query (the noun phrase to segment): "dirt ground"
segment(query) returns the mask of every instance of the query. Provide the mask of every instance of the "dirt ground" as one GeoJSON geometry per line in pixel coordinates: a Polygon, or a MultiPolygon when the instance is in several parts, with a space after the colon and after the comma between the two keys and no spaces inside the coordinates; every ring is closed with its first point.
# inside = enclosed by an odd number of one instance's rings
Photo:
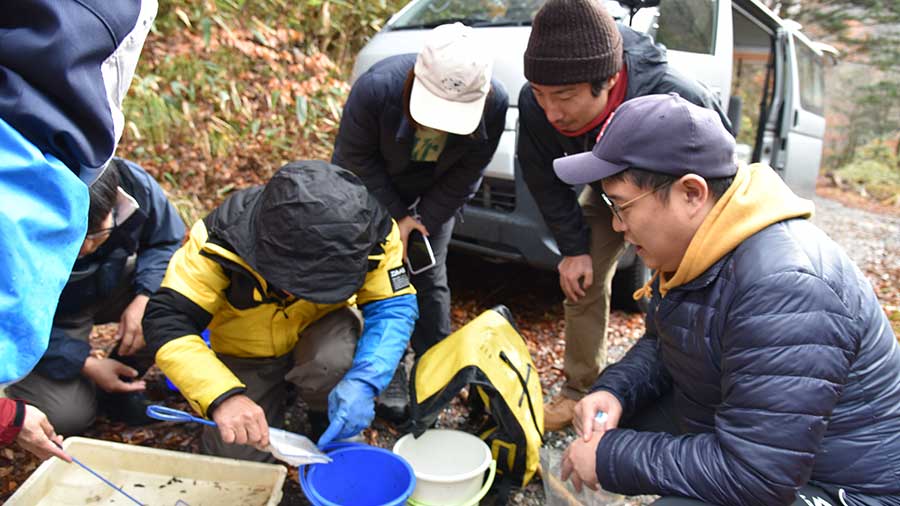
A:
{"type": "MultiPolygon", "coordinates": [[[[505,304],[511,309],[532,351],[547,398],[558,390],[562,380],[562,356],[564,344],[562,297],[555,274],[513,264],[491,262],[481,258],[452,253],[448,262],[453,300],[452,318],[456,327],[497,304],[505,304]]],[[[847,207],[836,199],[832,191],[826,198],[816,198],[817,213],[813,220],[848,252],[871,281],[896,331],[900,328],[900,216],[892,209],[847,207]]],[[[197,451],[199,427],[193,424],[162,423],[140,428],[129,428],[100,418],[87,436],[101,439],[182,451],[197,451]]],[[[40,463],[15,445],[0,450],[0,500],[7,499],[40,463]]],[[[611,320],[608,351],[610,360],[619,360],[643,331],[642,315],[614,311],[611,320]]],[[[166,390],[159,375],[150,372],[148,394],[161,403],[181,409],[187,409],[187,404],[166,390]]],[[[401,434],[397,429],[377,419],[375,425],[364,434],[369,442],[389,448],[401,434]]],[[[543,487],[538,477],[522,491],[516,492],[511,502],[517,505],[539,505],[545,503],[543,487]]],[[[308,505],[297,484],[296,471],[291,469],[281,505],[308,505]]],[[[439,425],[446,427],[463,427],[465,422],[465,410],[458,401],[442,414],[439,425]]],[[[546,445],[563,449],[574,435],[570,430],[549,435],[546,445]]],[[[301,410],[289,412],[288,428],[302,432],[308,426],[301,410]]],[[[97,333],[94,342],[99,347],[110,347],[111,327],[97,333]]],[[[622,505],[650,504],[652,497],[628,498],[622,505]]],[[[837,195],[846,205],[857,205],[854,201],[837,195]]]]}

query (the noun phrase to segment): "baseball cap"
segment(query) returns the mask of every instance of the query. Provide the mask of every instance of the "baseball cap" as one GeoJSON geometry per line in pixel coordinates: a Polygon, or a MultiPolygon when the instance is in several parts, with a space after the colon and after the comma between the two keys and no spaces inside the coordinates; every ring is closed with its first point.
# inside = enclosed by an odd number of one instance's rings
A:
{"type": "Polygon", "coordinates": [[[415,77],[410,96],[410,113],[415,121],[424,126],[459,135],[467,135],[475,131],[481,120],[486,99],[490,90],[493,60],[483,46],[478,43],[473,29],[457,22],[436,27],[428,35],[423,49],[418,55],[414,69],[415,77]]]}
{"type": "Polygon", "coordinates": [[[566,183],[574,185],[589,183],[611,176],[631,167],[678,177],[691,173],[710,179],[733,176],[738,170],[734,155],[735,140],[722,123],[716,111],[698,106],[682,98],[676,93],[640,96],[625,102],[617,108],[607,120],[592,151],[555,159],[553,165],[557,176],[566,183]]]}

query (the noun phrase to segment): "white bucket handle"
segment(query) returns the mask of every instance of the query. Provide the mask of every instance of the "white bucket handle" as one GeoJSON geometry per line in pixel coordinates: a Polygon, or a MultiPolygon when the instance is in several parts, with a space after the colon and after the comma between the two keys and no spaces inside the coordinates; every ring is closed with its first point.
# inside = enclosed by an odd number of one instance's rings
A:
{"type": "MultiPolygon", "coordinates": [[[[489,468],[489,474],[481,490],[473,497],[463,503],[455,505],[448,505],[451,506],[476,506],[487,493],[494,481],[496,473],[496,461],[492,459],[489,468]]],[[[436,505],[412,499],[408,499],[407,502],[410,506],[449,506],[447,505],[436,505]]]]}

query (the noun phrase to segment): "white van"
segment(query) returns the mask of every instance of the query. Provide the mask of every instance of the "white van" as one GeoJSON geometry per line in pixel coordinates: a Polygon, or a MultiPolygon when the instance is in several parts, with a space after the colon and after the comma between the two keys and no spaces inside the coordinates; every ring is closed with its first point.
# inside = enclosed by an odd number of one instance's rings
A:
{"type": "MultiPolygon", "coordinates": [[[[738,153],[746,161],[763,161],[774,167],[798,194],[812,196],[820,164],[824,131],[824,64],[822,48],[804,36],[795,23],[783,21],[757,0],[608,0],[603,3],[617,20],[648,34],[668,49],[669,65],[707,85],[716,95],[737,129],[738,153]]],[[[376,62],[390,55],[419,52],[426,31],[440,24],[458,21],[477,28],[495,58],[494,74],[506,87],[510,100],[505,132],[476,197],[466,206],[463,220],[457,222],[451,246],[483,255],[527,263],[541,268],[555,269],[560,259],[558,248],[524,182],[515,156],[518,118],[517,97],[524,82],[523,55],[529,37],[531,20],[544,0],[413,0],[389,20],[385,27],[360,51],[353,72],[354,79],[376,62]]],[[[613,288],[614,305],[634,310],[635,306],[629,295],[644,282],[650,274],[631,250],[621,260],[613,288]]]]}

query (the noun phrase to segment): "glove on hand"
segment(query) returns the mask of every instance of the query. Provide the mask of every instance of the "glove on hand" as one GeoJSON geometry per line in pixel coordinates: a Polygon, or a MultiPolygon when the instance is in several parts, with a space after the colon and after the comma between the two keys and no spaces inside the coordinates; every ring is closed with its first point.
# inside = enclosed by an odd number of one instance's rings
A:
{"type": "Polygon", "coordinates": [[[374,398],[376,394],[375,389],[367,383],[355,378],[343,378],[330,393],[328,399],[328,412],[330,424],[318,441],[318,446],[322,447],[335,440],[345,439],[354,436],[370,425],[374,417],[374,398]]]}

